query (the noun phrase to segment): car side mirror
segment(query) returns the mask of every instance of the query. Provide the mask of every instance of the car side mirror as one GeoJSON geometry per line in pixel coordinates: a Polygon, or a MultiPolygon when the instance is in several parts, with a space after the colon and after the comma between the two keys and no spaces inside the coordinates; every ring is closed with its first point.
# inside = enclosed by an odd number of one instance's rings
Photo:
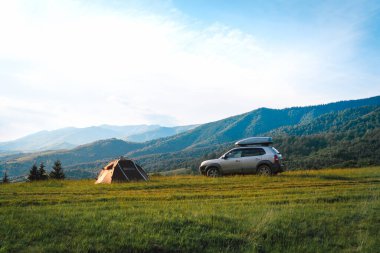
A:
{"type": "Polygon", "coordinates": [[[229,157],[227,155],[223,155],[222,158],[222,159],[226,159],[225,160],[229,157]]]}

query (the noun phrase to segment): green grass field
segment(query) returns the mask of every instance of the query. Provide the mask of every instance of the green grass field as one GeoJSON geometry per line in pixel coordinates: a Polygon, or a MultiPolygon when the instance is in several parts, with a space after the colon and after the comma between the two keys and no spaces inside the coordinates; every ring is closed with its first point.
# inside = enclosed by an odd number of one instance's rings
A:
{"type": "Polygon", "coordinates": [[[106,185],[94,185],[94,180],[9,184],[0,186],[0,252],[182,252],[380,252],[380,166],[371,168],[288,172],[272,177],[244,176],[223,177],[215,179],[197,176],[153,177],[150,182],[106,185]]]}

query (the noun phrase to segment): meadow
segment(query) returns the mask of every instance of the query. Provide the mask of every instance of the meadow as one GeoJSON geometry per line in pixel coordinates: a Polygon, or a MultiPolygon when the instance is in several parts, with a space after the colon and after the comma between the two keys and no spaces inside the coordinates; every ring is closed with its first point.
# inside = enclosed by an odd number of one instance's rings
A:
{"type": "Polygon", "coordinates": [[[208,178],[201,176],[155,176],[148,182],[137,182],[107,185],[94,185],[94,180],[74,180],[8,184],[0,185],[0,252],[380,252],[380,167],[353,169],[333,169],[286,172],[280,175],[271,177],[247,176],[234,176],[218,178],[208,178]]]}

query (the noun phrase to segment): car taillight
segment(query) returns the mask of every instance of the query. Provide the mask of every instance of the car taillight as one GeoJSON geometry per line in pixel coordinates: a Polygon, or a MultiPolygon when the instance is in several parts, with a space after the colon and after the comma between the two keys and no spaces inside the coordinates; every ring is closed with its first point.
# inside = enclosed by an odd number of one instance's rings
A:
{"type": "Polygon", "coordinates": [[[276,155],[274,155],[274,161],[275,163],[279,163],[279,157],[276,155]]]}

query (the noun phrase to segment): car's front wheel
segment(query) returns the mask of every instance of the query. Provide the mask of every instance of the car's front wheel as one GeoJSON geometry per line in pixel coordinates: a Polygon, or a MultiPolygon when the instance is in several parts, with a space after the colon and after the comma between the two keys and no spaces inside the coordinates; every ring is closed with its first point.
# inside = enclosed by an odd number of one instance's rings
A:
{"type": "Polygon", "coordinates": [[[259,175],[265,176],[269,176],[273,174],[273,173],[269,165],[263,164],[265,165],[262,165],[258,168],[257,173],[259,175]]]}
{"type": "Polygon", "coordinates": [[[218,177],[220,176],[220,172],[219,172],[218,168],[214,167],[212,167],[208,169],[207,172],[207,176],[210,177],[218,177]]]}

